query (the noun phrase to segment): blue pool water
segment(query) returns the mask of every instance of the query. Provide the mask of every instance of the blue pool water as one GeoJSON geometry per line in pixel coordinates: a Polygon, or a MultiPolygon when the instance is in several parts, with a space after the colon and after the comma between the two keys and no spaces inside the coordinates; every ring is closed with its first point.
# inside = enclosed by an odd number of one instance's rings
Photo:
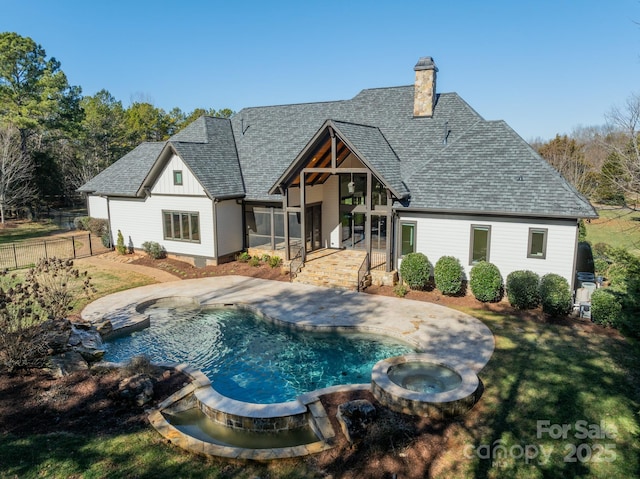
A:
{"type": "Polygon", "coordinates": [[[118,362],[125,361],[136,355],[146,354],[152,361],[185,362],[204,371],[217,391],[236,400],[257,403],[271,403],[289,401],[306,392],[334,385],[370,382],[373,365],[381,359],[414,352],[414,348],[402,342],[378,335],[355,333],[322,333],[296,331],[262,320],[250,311],[232,308],[217,309],[194,312],[186,308],[159,306],[145,311],[151,315],[151,327],[106,343],[105,360],[118,362]]]}

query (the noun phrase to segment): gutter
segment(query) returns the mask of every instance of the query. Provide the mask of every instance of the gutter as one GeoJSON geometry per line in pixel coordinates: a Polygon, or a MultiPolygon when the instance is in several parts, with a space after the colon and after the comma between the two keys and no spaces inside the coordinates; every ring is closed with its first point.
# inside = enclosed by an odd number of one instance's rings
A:
{"type": "Polygon", "coordinates": [[[593,215],[571,215],[549,214],[542,214],[510,212],[487,210],[453,210],[429,208],[392,207],[392,211],[414,213],[431,213],[457,215],[469,215],[478,216],[485,215],[511,217],[543,218],[564,219],[592,219],[600,217],[597,214],[593,215]]]}

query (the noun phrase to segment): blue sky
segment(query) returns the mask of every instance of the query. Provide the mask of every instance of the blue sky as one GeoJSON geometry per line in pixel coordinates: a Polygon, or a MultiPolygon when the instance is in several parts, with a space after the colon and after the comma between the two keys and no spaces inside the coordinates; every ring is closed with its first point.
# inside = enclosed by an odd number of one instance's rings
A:
{"type": "Polygon", "coordinates": [[[621,105],[633,93],[640,93],[640,19],[640,0],[583,0],[385,1],[252,1],[142,1],[0,0],[0,31],[13,31],[32,38],[44,47],[48,55],[58,59],[71,84],[80,86],[86,96],[105,88],[126,106],[133,101],[146,100],[167,111],[177,106],[187,113],[197,107],[239,109],[252,106],[349,99],[365,88],[413,84],[415,64],[420,56],[432,56],[439,68],[437,88],[441,92],[456,92],[487,120],[505,119],[526,141],[571,132],[575,127],[601,125],[612,106],[621,105]]]}

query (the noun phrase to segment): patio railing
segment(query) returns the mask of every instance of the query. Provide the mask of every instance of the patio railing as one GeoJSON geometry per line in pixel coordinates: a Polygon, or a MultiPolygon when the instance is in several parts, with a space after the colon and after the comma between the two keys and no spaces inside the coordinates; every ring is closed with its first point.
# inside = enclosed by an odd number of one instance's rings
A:
{"type": "Polygon", "coordinates": [[[364,287],[365,278],[369,272],[369,256],[370,255],[366,254],[360,267],[358,271],[358,292],[365,288],[364,287]]]}

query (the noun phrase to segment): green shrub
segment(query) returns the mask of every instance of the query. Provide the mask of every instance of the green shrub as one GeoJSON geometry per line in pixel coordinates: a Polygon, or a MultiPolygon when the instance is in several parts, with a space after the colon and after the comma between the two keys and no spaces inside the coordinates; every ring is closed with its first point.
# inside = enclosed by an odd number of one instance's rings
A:
{"type": "Polygon", "coordinates": [[[266,254],[266,253],[261,256],[261,261],[265,263],[269,263],[270,257],[270,255],[266,254]]]}
{"type": "Polygon", "coordinates": [[[399,297],[403,297],[407,295],[408,291],[408,289],[403,283],[399,283],[394,286],[393,290],[394,294],[399,297]]]}
{"type": "Polygon", "coordinates": [[[255,267],[260,266],[261,262],[259,257],[258,256],[254,256],[249,258],[248,263],[251,266],[255,267]]]}
{"type": "Polygon", "coordinates": [[[462,288],[462,281],[463,269],[459,260],[452,256],[442,256],[436,263],[434,269],[434,273],[435,287],[445,295],[455,295],[459,294],[462,288]]]}
{"type": "Polygon", "coordinates": [[[503,290],[503,284],[502,277],[498,268],[494,264],[484,261],[475,264],[470,271],[470,277],[469,286],[476,299],[483,302],[497,301],[501,299],[503,290]]]}
{"type": "Polygon", "coordinates": [[[622,308],[621,304],[613,293],[605,289],[599,289],[594,291],[591,297],[591,319],[596,323],[605,326],[617,327],[621,324],[622,308]]]}
{"type": "Polygon", "coordinates": [[[557,274],[550,273],[543,276],[540,281],[539,293],[542,306],[544,312],[553,316],[559,316],[567,314],[571,307],[571,293],[569,285],[565,278],[557,274]]]}
{"type": "Polygon", "coordinates": [[[246,252],[242,252],[237,256],[237,260],[240,262],[248,262],[251,258],[251,256],[246,252]]]}
{"type": "Polygon", "coordinates": [[[103,233],[105,234],[101,235],[101,242],[105,248],[110,248],[112,247],[111,239],[108,233],[103,233]]]}
{"type": "Polygon", "coordinates": [[[421,253],[409,253],[404,258],[400,266],[400,274],[404,282],[408,285],[410,289],[418,290],[422,290],[426,288],[430,277],[432,265],[425,254],[421,253]]]}
{"type": "Polygon", "coordinates": [[[539,288],[540,279],[539,275],[532,271],[526,270],[512,271],[507,277],[506,284],[506,290],[508,299],[511,305],[520,309],[529,309],[534,308],[539,305],[540,301],[539,288]]]}
{"type": "Polygon", "coordinates": [[[127,249],[124,243],[124,238],[122,232],[118,229],[116,245],[116,250],[118,254],[123,255],[127,253],[127,249]]]}
{"type": "Polygon", "coordinates": [[[268,263],[271,268],[275,268],[280,266],[282,264],[282,260],[280,257],[276,256],[272,256],[268,259],[268,263]]]}
{"type": "Polygon", "coordinates": [[[154,259],[161,259],[166,257],[166,251],[164,247],[158,243],[153,241],[147,241],[142,244],[143,249],[148,256],[154,259]]]}
{"type": "Polygon", "coordinates": [[[594,267],[596,275],[606,277],[609,266],[609,263],[605,258],[597,257],[594,260],[594,267]]]}

